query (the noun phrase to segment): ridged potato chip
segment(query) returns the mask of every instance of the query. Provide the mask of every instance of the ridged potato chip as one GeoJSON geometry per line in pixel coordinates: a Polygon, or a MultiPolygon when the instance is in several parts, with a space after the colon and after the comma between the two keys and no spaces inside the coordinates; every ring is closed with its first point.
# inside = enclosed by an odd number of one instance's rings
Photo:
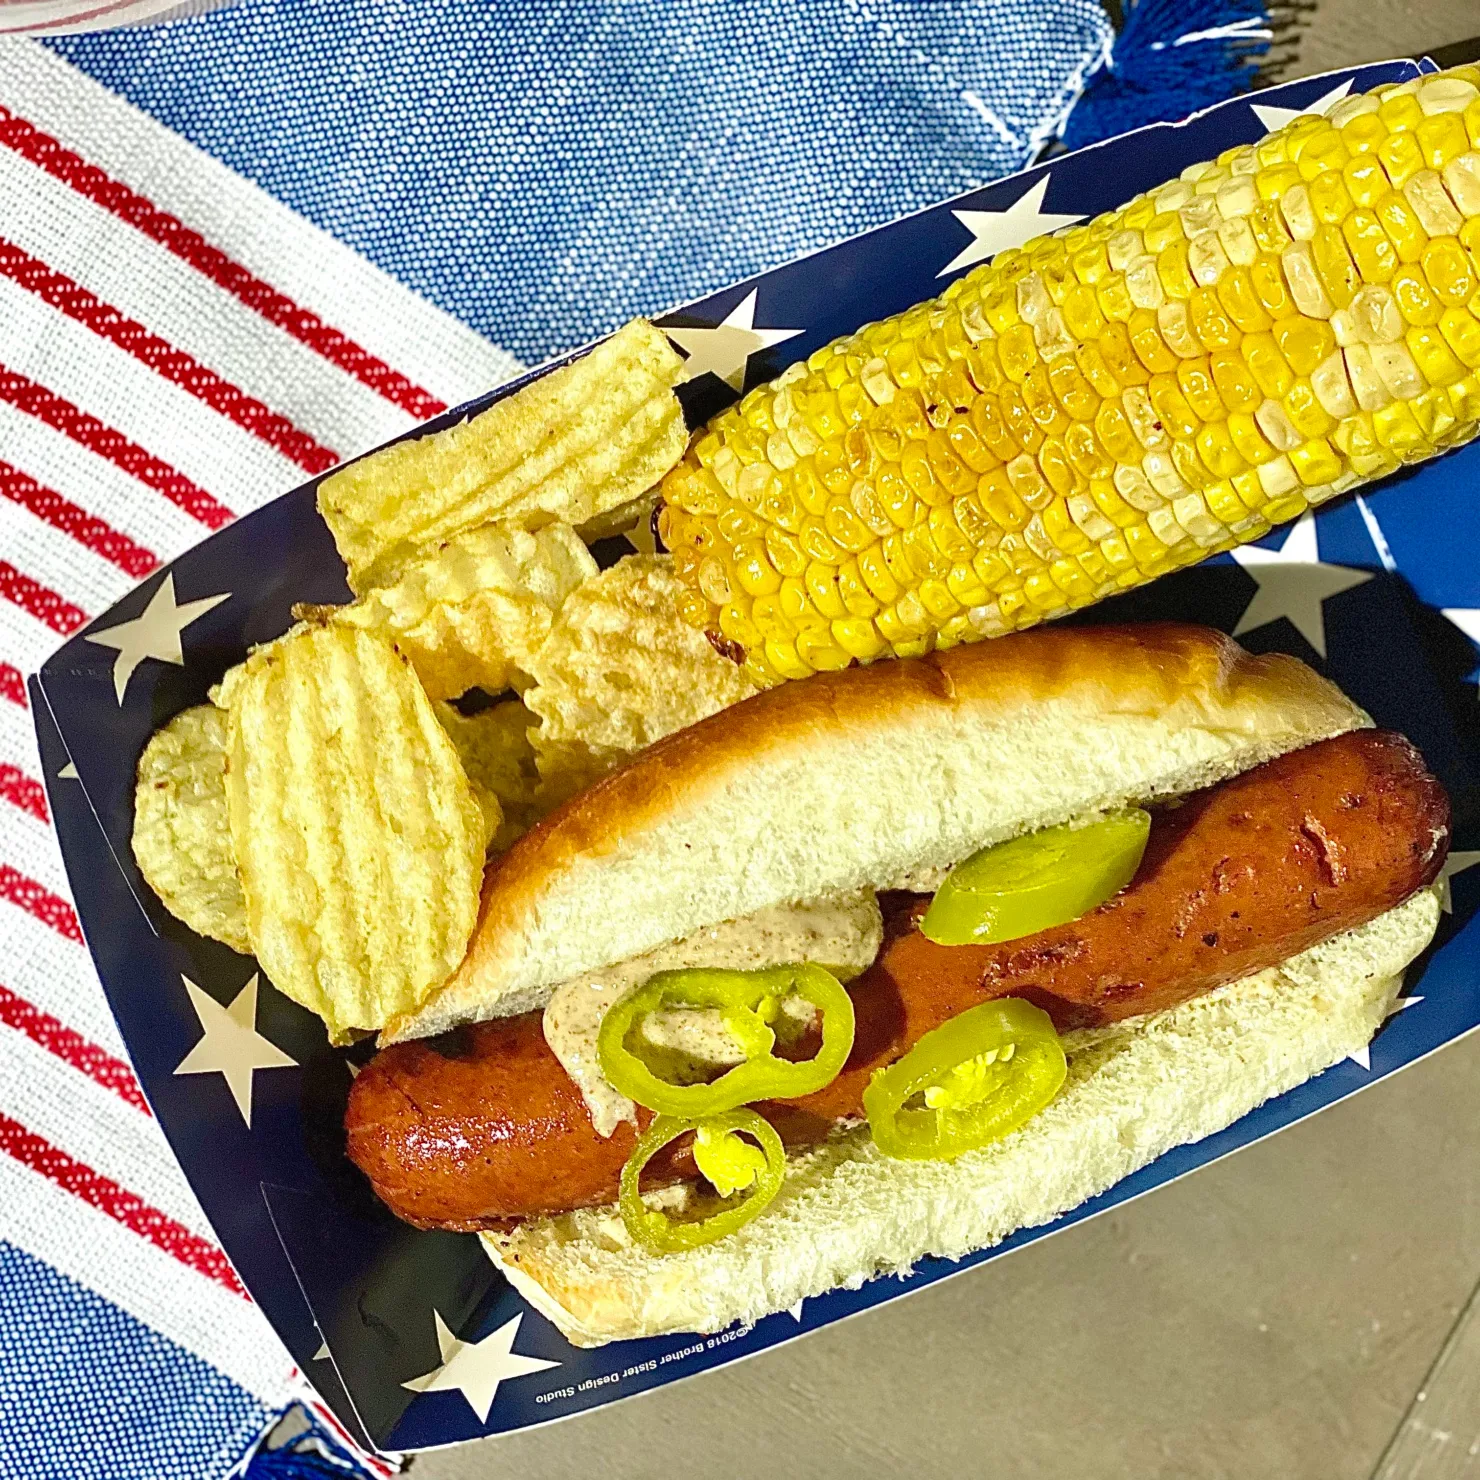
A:
{"type": "Polygon", "coordinates": [[[407,565],[393,585],[374,589],[335,614],[337,620],[389,637],[408,655],[431,699],[453,698],[476,686],[495,694],[523,680],[530,658],[549,634],[553,617],[567,595],[598,570],[580,535],[568,525],[558,522],[532,532],[507,523],[493,523],[457,536],[429,555],[407,565]]]}
{"type": "Polygon", "coordinates": [[[510,700],[490,706],[472,715],[465,715],[447,703],[436,703],[437,714],[457,749],[467,775],[480,802],[492,817],[490,852],[496,854],[505,851],[549,810],[541,804],[538,773],[528,731],[536,719],[519,700],[510,700]]]}
{"type": "Polygon", "coordinates": [[[476,920],[486,837],[485,819],[452,743],[406,658],[376,635],[333,622],[304,626],[253,653],[230,684],[228,798],[232,842],[245,894],[249,931],[258,961],[278,988],[325,1019],[334,1042],[411,1010],[450,974],[462,957],[476,920]]]}
{"type": "Polygon", "coordinates": [[[531,737],[543,783],[542,799],[549,807],[577,792],[632,753],[756,692],[739,666],[718,654],[701,634],[680,619],[677,598],[682,587],[667,556],[633,554],[587,581],[565,600],[547,640],[529,664],[536,685],[524,694],[525,703],[542,721],[531,737]]]}
{"type": "Polygon", "coordinates": [[[170,913],[199,934],[221,941],[244,955],[251,952],[245,901],[232,846],[226,792],[228,721],[223,711],[208,703],[183,711],[152,736],[141,755],[137,770],[132,846],[140,871],[170,913]]]}
{"type": "Polygon", "coordinates": [[[658,503],[658,491],[654,488],[638,498],[601,513],[580,525],[577,532],[588,545],[600,540],[626,534],[632,548],[642,553],[655,553],[656,547],[652,520],[658,503]]]}
{"type": "Polygon", "coordinates": [[[417,554],[460,533],[498,519],[536,525],[553,518],[576,526],[648,492],[681,457],[688,439],[682,409],[673,391],[684,362],[659,330],[638,319],[575,362],[545,376],[463,424],[372,453],[322,481],[318,491],[318,506],[348,567],[351,588],[358,593],[389,583],[417,554]]]}

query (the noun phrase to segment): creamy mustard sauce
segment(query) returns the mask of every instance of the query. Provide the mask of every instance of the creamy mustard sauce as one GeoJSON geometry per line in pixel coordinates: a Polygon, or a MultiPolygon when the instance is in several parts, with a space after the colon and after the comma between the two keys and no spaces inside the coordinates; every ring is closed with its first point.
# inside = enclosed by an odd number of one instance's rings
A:
{"type": "MultiPolygon", "coordinates": [[[[635,1121],[635,1105],[608,1083],[600,1068],[597,1046],[599,1027],[607,1009],[629,990],[660,971],[705,967],[750,970],[810,962],[835,970],[845,981],[865,969],[876,957],[882,941],[882,921],[874,891],[867,890],[767,909],[742,919],[721,923],[622,963],[582,975],[556,987],[543,1016],[543,1030],[548,1044],[581,1092],[599,1134],[609,1137],[623,1120],[635,1121]]],[[[741,1062],[744,1056],[715,1009],[671,1009],[652,1016],[644,1027],[644,1037],[652,1044],[679,1052],[699,1065],[714,1067],[741,1062]]],[[[782,1001],[782,1017],[773,1027],[783,1043],[800,1035],[816,1015],[810,1005],[795,997],[782,1001]]]]}
{"type": "Polygon", "coordinates": [[[907,871],[878,887],[884,890],[897,890],[913,893],[934,895],[952,871],[954,865],[934,868],[918,868],[907,871]]]}

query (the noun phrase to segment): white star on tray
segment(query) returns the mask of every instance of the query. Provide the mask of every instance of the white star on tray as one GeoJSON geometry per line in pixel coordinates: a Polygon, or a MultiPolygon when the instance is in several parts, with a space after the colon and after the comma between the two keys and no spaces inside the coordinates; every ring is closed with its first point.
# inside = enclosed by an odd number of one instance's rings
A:
{"type": "Polygon", "coordinates": [[[1349,94],[1355,81],[1349,77],[1345,82],[1333,88],[1310,104],[1302,108],[1289,108],[1267,104],[1251,103],[1252,109],[1261,124],[1267,131],[1273,132],[1301,116],[1326,114],[1349,94]]]}
{"type": "MultiPolygon", "coordinates": [[[[1480,646],[1480,608],[1443,608],[1440,613],[1456,626],[1473,642],[1480,646]]],[[[1480,669],[1468,675],[1465,681],[1480,683],[1480,669]]]]}
{"type": "MultiPolygon", "coordinates": [[[[1392,1003],[1385,1014],[1386,1019],[1417,1005],[1426,999],[1421,996],[1399,997],[1392,1003]]],[[[1371,1069],[1370,1043],[1348,1054],[1347,1058],[1369,1073],[1371,1069]]]]}
{"type": "Polygon", "coordinates": [[[624,537],[632,548],[639,553],[654,555],[658,553],[656,540],[652,525],[652,519],[650,514],[645,513],[633,527],[624,532],[624,537]]]}
{"type": "Polygon", "coordinates": [[[229,599],[228,592],[177,604],[172,571],[167,573],[140,616],[87,636],[86,641],[118,650],[113,672],[117,700],[121,707],[131,675],[146,657],[183,666],[181,635],[183,629],[212,608],[229,599]]]}
{"type": "Polygon", "coordinates": [[[1372,572],[1321,562],[1314,515],[1303,514],[1278,550],[1249,545],[1234,549],[1231,556],[1256,580],[1258,588],[1231,635],[1239,636],[1285,616],[1323,659],[1326,655],[1324,600],[1372,579],[1372,572]]]}
{"type": "Polygon", "coordinates": [[[715,375],[737,392],[742,392],[749,358],[760,351],[782,343],[804,332],[801,328],[756,328],[754,324],[758,289],[753,290],[730,311],[722,322],[715,326],[662,326],[663,332],[688,355],[680,380],[690,381],[707,372],[715,375]]]}
{"type": "Polygon", "coordinates": [[[1005,210],[960,209],[951,212],[974,237],[936,276],[943,277],[961,269],[986,261],[1000,252],[1084,219],[1083,214],[1061,214],[1044,211],[1043,206],[1051,175],[1046,173],[1005,210]]]}
{"type": "Polygon", "coordinates": [[[1439,876],[1441,909],[1445,913],[1453,913],[1452,881],[1455,877],[1480,863],[1480,851],[1452,851],[1448,856],[1439,876]]]}
{"type": "Polygon", "coordinates": [[[1473,641],[1480,645],[1480,608],[1443,608],[1440,612],[1473,641]]]}
{"type": "Polygon", "coordinates": [[[434,1371],[401,1383],[402,1387],[415,1392],[460,1391],[481,1422],[486,1422],[501,1382],[561,1365],[553,1361],[520,1355],[512,1350],[523,1315],[517,1315],[479,1342],[463,1342],[449,1330],[439,1312],[434,1309],[437,1335],[442,1362],[434,1371]]]}
{"type": "Polygon", "coordinates": [[[173,1073],[177,1075],[221,1073],[248,1128],[251,1123],[253,1077],[255,1070],[282,1067],[297,1067],[297,1062],[256,1031],[255,1023],[259,974],[254,973],[229,1005],[224,1007],[182,974],[183,981],[204,1033],[173,1073]]]}

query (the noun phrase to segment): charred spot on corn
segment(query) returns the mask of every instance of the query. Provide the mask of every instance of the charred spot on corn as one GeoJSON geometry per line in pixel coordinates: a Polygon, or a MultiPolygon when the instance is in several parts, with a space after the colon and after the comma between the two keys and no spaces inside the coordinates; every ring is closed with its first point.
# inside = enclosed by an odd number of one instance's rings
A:
{"type": "Polygon", "coordinates": [[[1256,538],[1340,493],[1473,437],[1480,408],[1480,68],[1463,67],[1343,100],[1326,116],[1302,116],[1255,144],[1235,148],[1097,219],[1001,253],[929,302],[831,343],[710,421],[663,483],[659,530],[682,581],[681,614],[763,684],[1003,634],[1062,614],[1256,538]]]}

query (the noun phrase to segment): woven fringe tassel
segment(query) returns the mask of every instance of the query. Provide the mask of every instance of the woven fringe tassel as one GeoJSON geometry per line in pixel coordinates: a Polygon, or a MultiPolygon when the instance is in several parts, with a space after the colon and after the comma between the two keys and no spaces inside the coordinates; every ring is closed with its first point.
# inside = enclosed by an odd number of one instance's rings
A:
{"type": "Polygon", "coordinates": [[[275,1450],[261,1450],[253,1458],[244,1474],[244,1480],[332,1480],[344,1480],[345,1475],[354,1475],[363,1472],[351,1471],[311,1450],[297,1450],[291,1444],[275,1450]]]}
{"type": "Polygon", "coordinates": [[[231,1480],[365,1480],[366,1472],[334,1439],[302,1404],[293,1404],[277,1415],[251,1450],[231,1472],[231,1480]]]}
{"type": "Polygon", "coordinates": [[[1259,81],[1259,65],[1273,44],[1294,28],[1296,6],[1266,6],[1262,0],[1139,0],[1127,6],[1124,26],[1068,116],[1061,138],[1065,148],[1077,148],[1153,122],[1177,119],[1249,89],[1259,81]]]}

